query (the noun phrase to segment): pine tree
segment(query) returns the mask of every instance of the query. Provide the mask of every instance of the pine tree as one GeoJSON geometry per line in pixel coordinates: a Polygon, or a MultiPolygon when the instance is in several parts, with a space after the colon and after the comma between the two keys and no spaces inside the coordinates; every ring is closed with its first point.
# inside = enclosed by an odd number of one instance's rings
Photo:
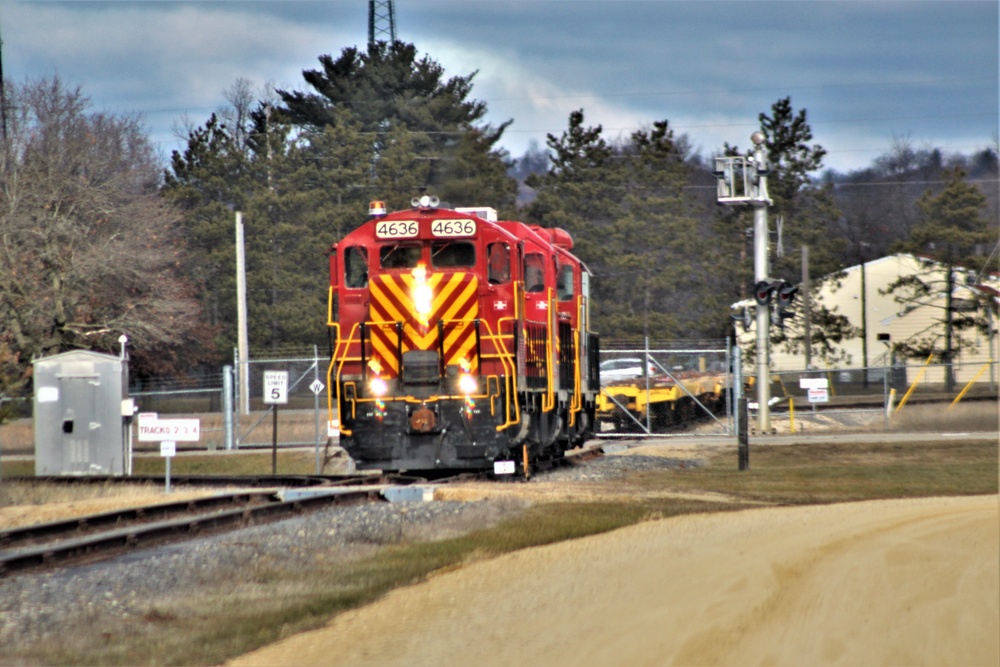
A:
{"type": "Polygon", "coordinates": [[[974,292],[976,302],[958,302],[954,293],[967,282],[974,287],[977,280],[965,281],[963,277],[980,275],[987,270],[988,257],[998,243],[998,230],[981,214],[986,207],[986,200],[980,189],[966,181],[966,172],[960,168],[946,172],[947,183],[937,195],[928,190],[917,202],[921,220],[913,227],[909,241],[898,243],[894,250],[916,254],[924,267],[920,273],[902,277],[885,288],[885,293],[896,294],[895,300],[908,310],[921,306],[930,306],[942,309],[942,328],[918,339],[894,343],[894,349],[908,356],[924,356],[937,352],[946,365],[946,385],[950,391],[954,386],[953,362],[956,353],[971,344],[960,334],[974,328],[985,329],[992,318],[988,309],[996,310],[995,304],[982,293],[974,292]],[[943,306],[938,304],[942,296],[944,300],[943,306]]]}
{"type": "MultiPolygon", "coordinates": [[[[307,128],[321,128],[334,125],[349,117],[359,124],[360,132],[369,138],[373,179],[380,178],[379,170],[385,166],[385,151],[394,150],[398,155],[402,132],[410,133],[408,144],[413,155],[428,163],[425,169],[413,170],[425,175],[425,182],[412,184],[420,190],[408,192],[406,200],[422,191],[428,191],[455,205],[489,205],[502,210],[513,211],[517,189],[516,182],[506,174],[510,158],[497,144],[511,120],[494,127],[481,122],[487,111],[485,102],[469,99],[475,73],[445,79],[443,67],[428,56],[419,59],[414,45],[398,41],[391,43],[377,42],[364,51],[347,47],[336,60],[327,54],[319,58],[323,69],[303,71],[303,76],[314,92],[278,91],[285,106],[280,111],[282,118],[292,124],[307,128]],[[342,109],[350,114],[337,114],[342,109]]],[[[398,171],[387,178],[390,184],[406,181],[398,171]]],[[[393,192],[386,192],[382,199],[391,200],[393,192]]]]}
{"type": "Polygon", "coordinates": [[[798,255],[795,251],[803,245],[810,247],[810,272],[819,277],[840,269],[837,259],[843,241],[830,231],[840,217],[830,189],[816,183],[811,175],[820,169],[826,150],[818,144],[808,145],[813,138],[805,109],[794,112],[789,96],[772,104],[772,116],[760,113],[759,120],[766,137],[765,145],[770,173],[768,177],[768,191],[775,204],[768,209],[772,225],[780,215],[783,221],[783,246],[792,250],[783,257],[773,256],[772,271],[775,277],[786,276],[790,278],[799,275],[798,255]]]}

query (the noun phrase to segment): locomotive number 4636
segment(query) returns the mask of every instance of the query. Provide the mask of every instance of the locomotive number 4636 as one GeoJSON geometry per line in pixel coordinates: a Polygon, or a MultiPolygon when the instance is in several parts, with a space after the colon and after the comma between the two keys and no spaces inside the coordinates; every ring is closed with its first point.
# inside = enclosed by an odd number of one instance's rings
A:
{"type": "Polygon", "coordinates": [[[377,224],[375,232],[377,238],[409,238],[418,236],[418,223],[415,221],[384,221],[377,224]]]}
{"type": "Polygon", "coordinates": [[[474,236],[476,233],[476,225],[474,221],[470,219],[441,219],[433,222],[431,226],[431,232],[434,237],[453,237],[474,236]]]}

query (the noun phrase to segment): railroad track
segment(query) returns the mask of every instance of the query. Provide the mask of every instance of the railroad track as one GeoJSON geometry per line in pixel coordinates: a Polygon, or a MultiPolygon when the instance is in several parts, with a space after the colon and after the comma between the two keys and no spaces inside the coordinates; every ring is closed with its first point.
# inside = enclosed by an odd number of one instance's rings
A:
{"type": "Polygon", "coordinates": [[[379,500],[386,486],[411,484],[413,480],[387,481],[381,475],[362,478],[362,484],[330,484],[309,489],[291,489],[229,493],[203,498],[124,509],[0,531],[0,576],[34,570],[103,560],[129,551],[185,540],[290,517],[335,504],[350,504],[379,500]]]}
{"type": "MultiPolygon", "coordinates": [[[[273,476],[245,477],[197,475],[171,477],[176,485],[218,487],[272,487],[265,490],[239,491],[202,498],[128,508],[0,531],[0,577],[36,570],[95,562],[136,550],[200,537],[286,518],[335,504],[352,504],[381,500],[387,488],[426,483],[443,484],[490,477],[486,475],[413,476],[376,474],[337,476],[273,476]]],[[[163,484],[163,477],[119,476],[45,477],[17,478],[23,482],[73,484],[163,484]]],[[[589,447],[568,453],[565,457],[541,462],[540,471],[590,460],[603,454],[601,447],[589,447]]]]}

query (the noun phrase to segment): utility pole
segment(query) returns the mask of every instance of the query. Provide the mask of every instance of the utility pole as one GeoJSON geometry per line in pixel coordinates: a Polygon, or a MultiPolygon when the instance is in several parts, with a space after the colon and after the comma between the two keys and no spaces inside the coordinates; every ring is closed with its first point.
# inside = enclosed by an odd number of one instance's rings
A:
{"type": "MultiPolygon", "coordinates": [[[[769,327],[771,320],[769,309],[774,292],[782,287],[780,281],[773,281],[769,276],[767,207],[772,203],[767,191],[767,179],[768,169],[763,147],[766,137],[762,131],[756,131],[750,136],[755,148],[753,157],[737,156],[716,157],[713,174],[718,178],[717,202],[726,205],[751,205],[754,210],[754,263],[756,310],[756,382],[758,410],[758,428],[760,433],[768,433],[770,429],[769,327]]],[[[781,320],[780,315],[776,310],[778,324],[781,320]]]]}
{"type": "Polygon", "coordinates": [[[2,51],[3,43],[2,36],[0,36],[0,137],[6,149],[7,137],[7,106],[5,96],[5,85],[2,62],[2,51]]]}
{"type": "Polygon", "coordinates": [[[809,272],[809,254],[807,245],[802,245],[801,251],[802,255],[801,263],[802,279],[803,305],[804,347],[805,353],[805,370],[811,370],[811,286],[809,272]]]}
{"type": "Polygon", "coordinates": [[[395,16],[393,0],[368,0],[368,46],[370,50],[380,38],[392,44],[396,41],[395,16]]]}
{"type": "Polygon", "coordinates": [[[246,278],[244,240],[244,228],[242,212],[236,210],[235,231],[236,236],[237,288],[238,310],[237,314],[238,336],[238,388],[240,393],[238,411],[244,415],[249,414],[249,365],[247,323],[246,278]]]}

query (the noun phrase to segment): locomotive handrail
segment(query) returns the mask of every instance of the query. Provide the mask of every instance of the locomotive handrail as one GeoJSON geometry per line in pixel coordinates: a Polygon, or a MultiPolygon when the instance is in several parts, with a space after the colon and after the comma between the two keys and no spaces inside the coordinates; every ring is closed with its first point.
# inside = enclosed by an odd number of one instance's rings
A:
{"type": "Polygon", "coordinates": [[[569,418],[569,426],[575,426],[576,420],[576,414],[581,411],[582,407],[581,375],[580,370],[579,338],[580,334],[578,329],[573,330],[574,340],[574,358],[573,362],[574,370],[574,388],[570,403],[569,418]]]}
{"type": "Polygon", "coordinates": [[[542,407],[542,412],[551,412],[555,407],[555,392],[552,363],[552,339],[556,331],[556,320],[554,292],[550,286],[547,290],[548,332],[546,336],[546,347],[545,364],[547,384],[546,385],[546,392],[543,398],[542,407]]]}
{"type": "Polygon", "coordinates": [[[577,327],[574,331],[574,393],[571,401],[570,412],[570,426],[575,425],[576,414],[583,409],[582,375],[581,368],[581,361],[582,357],[581,346],[581,332],[582,326],[585,321],[584,316],[584,299],[582,294],[577,296],[577,327]]]}
{"type": "MultiPolygon", "coordinates": [[[[505,423],[497,426],[495,431],[500,432],[516,424],[520,423],[521,419],[519,403],[516,399],[518,388],[518,370],[512,354],[505,344],[506,337],[501,330],[505,321],[511,321],[513,332],[511,336],[516,334],[520,317],[520,307],[523,296],[523,281],[513,281],[514,299],[514,316],[507,318],[498,318],[497,324],[498,330],[494,342],[495,349],[501,350],[501,358],[506,368],[509,363],[510,371],[507,375],[510,388],[505,400],[505,423]],[[512,404],[514,409],[514,419],[511,418],[511,408],[512,404]]],[[[488,323],[486,328],[492,333],[488,323]]]]}
{"type": "MultiPolygon", "coordinates": [[[[334,386],[341,426],[340,431],[342,435],[351,435],[352,431],[343,427],[343,418],[339,413],[340,401],[340,378],[342,374],[342,368],[348,357],[347,352],[359,325],[355,323],[352,327],[350,334],[346,340],[341,337],[339,322],[331,325],[335,327],[336,341],[333,355],[327,373],[327,387],[334,386]],[[338,367],[334,375],[334,366],[338,367]]],[[[328,415],[332,420],[332,396],[328,391],[328,415]]],[[[352,419],[355,412],[352,400],[352,419]]]]}
{"type": "MultiPolygon", "coordinates": [[[[510,354],[504,342],[505,337],[501,332],[493,333],[488,321],[483,321],[487,329],[487,338],[492,341],[505,370],[512,384],[511,389],[505,400],[505,423],[497,426],[495,431],[499,432],[519,422],[520,416],[517,400],[512,401],[511,397],[516,395],[517,382],[516,377],[516,368],[510,354]],[[516,415],[513,421],[510,417],[510,407],[513,403],[516,415]]],[[[512,318],[499,318],[498,327],[506,320],[512,318]]],[[[499,389],[499,378],[498,380],[498,391],[499,389]]]]}

